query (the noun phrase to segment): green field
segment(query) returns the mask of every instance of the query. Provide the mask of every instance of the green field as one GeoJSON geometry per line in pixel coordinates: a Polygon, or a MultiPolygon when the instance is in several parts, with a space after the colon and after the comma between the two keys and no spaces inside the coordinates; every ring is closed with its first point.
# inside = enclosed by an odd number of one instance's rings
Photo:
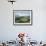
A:
{"type": "Polygon", "coordinates": [[[18,16],[20,17],[15,17],[15,23],[30,23],[30,16],[18,16]]]}

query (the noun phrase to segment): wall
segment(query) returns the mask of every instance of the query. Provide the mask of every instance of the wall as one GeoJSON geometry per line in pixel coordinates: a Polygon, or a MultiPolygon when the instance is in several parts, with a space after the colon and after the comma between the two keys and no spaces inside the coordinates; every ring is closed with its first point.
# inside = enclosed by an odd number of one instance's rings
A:
{"type": "Polygon", "coordinates": [[[46,40],[46,0],[17,0],[16,3],[13,4],[13,5],[9,2],[6,0],[0,0],[0,40],[12,40],[10,39],[15,40],[15,38],[16,38],[18,33],[20,32],[24,32],[29,33],[31,34],[31,38],[34,40],[41,41],[39,40],[44,40],[42,41],[46,40]],[[14,26],[13,23],[13,9],[16,10],[22,10],[20,9],[25,10],[32,10],[33,12],[33,25],[31,26],[14,26]]]}

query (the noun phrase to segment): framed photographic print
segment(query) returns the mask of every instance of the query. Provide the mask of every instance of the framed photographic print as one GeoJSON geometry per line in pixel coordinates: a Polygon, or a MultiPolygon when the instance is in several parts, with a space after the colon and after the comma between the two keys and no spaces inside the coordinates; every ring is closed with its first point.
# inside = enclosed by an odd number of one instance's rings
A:
{"type": "Polygon", "coordinates": [[[21,24],[19,25],[23,24],[21,25],[26,24],[31,24],[32,26],[32,10],[13,10],[13,23],[14,25],[17,24],[21,24]]]}

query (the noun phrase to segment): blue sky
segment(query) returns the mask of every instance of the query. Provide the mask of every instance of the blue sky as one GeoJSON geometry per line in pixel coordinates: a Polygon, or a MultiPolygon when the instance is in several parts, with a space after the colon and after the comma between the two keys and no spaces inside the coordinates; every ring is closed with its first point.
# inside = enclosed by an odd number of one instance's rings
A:
{"type": "Polygon", "coordinates": [[[31,11],[15,11],[14,15],[15,13],[15,15],[24,16],[30,16],[31,15],[31,11]]]}

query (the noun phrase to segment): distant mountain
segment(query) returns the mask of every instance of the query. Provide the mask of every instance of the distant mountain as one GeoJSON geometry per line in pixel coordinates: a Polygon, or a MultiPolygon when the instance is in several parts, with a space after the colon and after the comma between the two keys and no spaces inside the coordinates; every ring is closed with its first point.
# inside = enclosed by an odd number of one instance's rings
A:
{"type": "Polygon", "coordinates": [[[18,15],[14,16],[17,17],[21,17],[18,15]]]}

